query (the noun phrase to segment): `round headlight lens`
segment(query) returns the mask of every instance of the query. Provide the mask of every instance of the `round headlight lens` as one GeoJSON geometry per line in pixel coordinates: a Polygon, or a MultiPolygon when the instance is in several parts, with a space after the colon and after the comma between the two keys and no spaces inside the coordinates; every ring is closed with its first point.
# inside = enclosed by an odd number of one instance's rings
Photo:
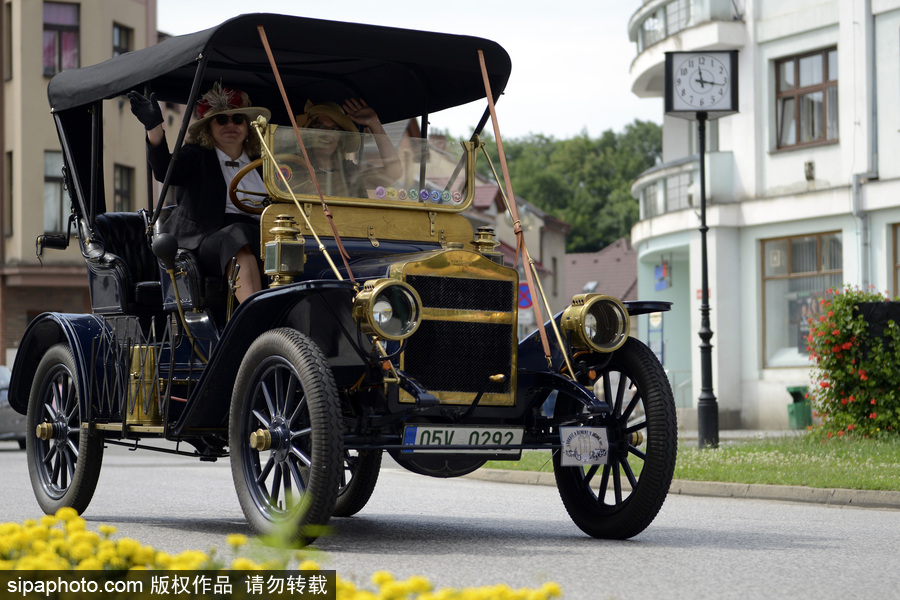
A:
{"type": "Polygon", "coordinates": [[[415,290],[406,283],[391,279],[383,279],[367,282],[354,301],[353,313],[363,332],[387,340],[401,340],[412,334],[419,327],[421,302],[415,290]]]}
{"type": "Polygon", "coordinates": [[[418,325],[418,307],[415,300],[408,290],[400,286],[389,286],[375,297],[372,310],[372,315],[375,326],[382,331],[382,337],[389,339],[399,339],[410,335],[418,325]]]}
{"type": "Polygon", "coordinates": [[[393,308],[389,301],[383,298],[381,298],[374,303],[372,312],[375,323],[380,327],[384,327],[389,322],[393,315],[393,308]]]}

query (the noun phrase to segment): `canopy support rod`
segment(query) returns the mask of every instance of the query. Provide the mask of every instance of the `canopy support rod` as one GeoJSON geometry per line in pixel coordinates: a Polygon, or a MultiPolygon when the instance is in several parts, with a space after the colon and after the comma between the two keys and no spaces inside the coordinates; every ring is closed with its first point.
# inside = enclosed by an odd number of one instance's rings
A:
{"type": "Polygon", "coordinates": [[[208,59],[206,55],[202,54],[198,57],[199,63],[192,84],[184,116],[178,134],[169,164],[164,179],[158,200],[150,224],[151,230],[159,217],[170,184],[170,180],[178,154],[183,143],[190,122],[193,109],[198,97],[203,76],[205,72],[208,59]]]}

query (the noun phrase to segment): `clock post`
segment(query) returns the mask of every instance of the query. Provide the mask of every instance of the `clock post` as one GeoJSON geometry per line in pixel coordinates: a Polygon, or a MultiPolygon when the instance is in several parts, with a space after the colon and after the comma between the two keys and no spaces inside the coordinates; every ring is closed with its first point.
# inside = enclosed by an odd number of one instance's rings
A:
{"type": "Polygon", "coordinates": [[[712,366],[712,330],[710,324],[706,206],[706,172],[705,165],[706,143],[706,121],[738,112],[737,61],[737,50],[726,51],[667,52],[665,72],[665,110],[668,115],[697,121],[699,142],[700,233],[701,237],[701,322],[699,331],[700,345],[701,388],[697,408],[699,448],[709,447],[716,448],[719,442],[718,404],[713,389],[712,366]]]}

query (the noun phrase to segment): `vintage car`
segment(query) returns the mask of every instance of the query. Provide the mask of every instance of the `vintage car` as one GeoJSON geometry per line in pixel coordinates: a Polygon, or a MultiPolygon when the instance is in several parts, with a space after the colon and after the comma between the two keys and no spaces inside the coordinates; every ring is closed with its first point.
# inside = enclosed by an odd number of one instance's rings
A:
{"type": "MultiPolygon", "coordinates": [[[[481,38],[267,14],[250,14],[94,65],[57,74],[49,83],[49,100],[65,159],[64,175],[72,206],[71,222],[86,264],[93,314],[43,313],[29,325],[16,355],[9,395],[11,407],[27,416],[27,463],[36,499],[48,514],[63,506],[85,511],[95,490],[106,445],[187,455],[205,461],[229,458],[240,506],[256,532],[288,527],[300,542],[312,541],[331,517],[349,517],[364,508],[376,485],[384,452],[415,474],[446,478],[466,475],[493,459],[516,461],[524,450],[550,450],[560,497],[575,524],[592,537],[621,539],[637,535],[653,521],[668,492],[676,460],[676,415],[670,384],[654,353],[628,334],[632,316],[669,309],[668,302],[623,302],[601,294],[580,294],[558,315],[547,310],[536,333],[517,340],[519,274],[540,291],[525,247],[518,266],[506,264],[492,228],[475,229],[463,213],[472,205],[480,137],[445,145],[428,142],[428,122],[435,112],[475,101],[486,102],[478,133],[493,115],[495,139],[500,139],[493,99],[504,90],[512,65],[498,44],[481,38]],[[269,285],[238,305],[232,296],[241,274],[224,281],[201,272],[196,257],[159,229],[167,214],[168,177],[147,203],[153,210],[109,212],[102,162],[104,110],[133,89],[163,102],[193,107],[200,93],[219,81],[246,91],[255,104],[270,108],[272,117],[254,121],[252,133],[262,138],[265,197],[240,196],[240,173],[229,187],[236,206],[260,217],[260,256],[269,285]],[[368,132],[351,133],[355,168],[337,184],[308,166],[317,131],[291,125],[307,99],[342,99],[363,98],[378,111],[402,165],[402,175],[379,167],[379,141],[368,132]],[[540,410],[551,393],[556,399],[551,415],[540,410]]],[[[193,112],[186,109],[177,137],[169,131],[175,162],[193,112]]],[[[67,247],[69,236],[38,236],[39,250],[67,247]]],[[[507,205],[515,218],[515,199],[507,181],[507,205]]]]}

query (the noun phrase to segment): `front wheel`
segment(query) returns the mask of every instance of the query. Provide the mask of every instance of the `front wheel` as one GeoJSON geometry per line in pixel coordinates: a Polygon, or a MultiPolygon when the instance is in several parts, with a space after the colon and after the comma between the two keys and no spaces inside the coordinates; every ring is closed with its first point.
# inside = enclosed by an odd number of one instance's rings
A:
{"type": "Polygon", "coordinates": [[[655,355],[638,340],[630,339],[606,361],[604,355],[592,355],[598,366],[595,389],[599,398],[606,401],[613,409],[610,415],[589,415],[581,403],[569,396],[559,394],[553,414],[560,425],[606,427],[609,441],[609,455],[606,465],[562,466],[560,452],[554,453],[553,464],[558,490],[569,515],[580,529],[592,537],[612,539],[627,539],[640,533],[651,523],[662,506],[673,478],[677,448],[677,431],[674,399],[667,377],[655,355]]]}
{"type": "Polygon", "coordinates": [[[365,450],[361,451],[345,450],[342,473],[341,483],[333,515],[337,517],[349,517],[354,515],[364,508],[374,491],[378,478],[382,461],[382,450],[365,450]]]}
{"type": "Polygon", "coordinates": [[[26,457],[31,483],[38,503],[46,514],[53,514],[62,507],[70,507],[81,513],[88,507],[96,488],[103,458],[103,439],[96,433],[90,433],[82,427],[85,417],[78,387],[77,369],[71,349],[66,344],[58,344],[48,350],[38,365],[29,398],[26,424],[26,457]]]}
{"type": "Polygon", "coordinates": [[[242,362],[237,376],[230,409],[229,442],[233,478],[242,509],[251,527],[258,533],[267,534],[280,528],[289,530],[288,537],[307,544],[316,538],[333,513],[343,471],[343,444],[339,398],[332,372],[321,350],[306,336],[292,329],[283,328],[270,331],[259,336],[250,347],[242,362]]]}

